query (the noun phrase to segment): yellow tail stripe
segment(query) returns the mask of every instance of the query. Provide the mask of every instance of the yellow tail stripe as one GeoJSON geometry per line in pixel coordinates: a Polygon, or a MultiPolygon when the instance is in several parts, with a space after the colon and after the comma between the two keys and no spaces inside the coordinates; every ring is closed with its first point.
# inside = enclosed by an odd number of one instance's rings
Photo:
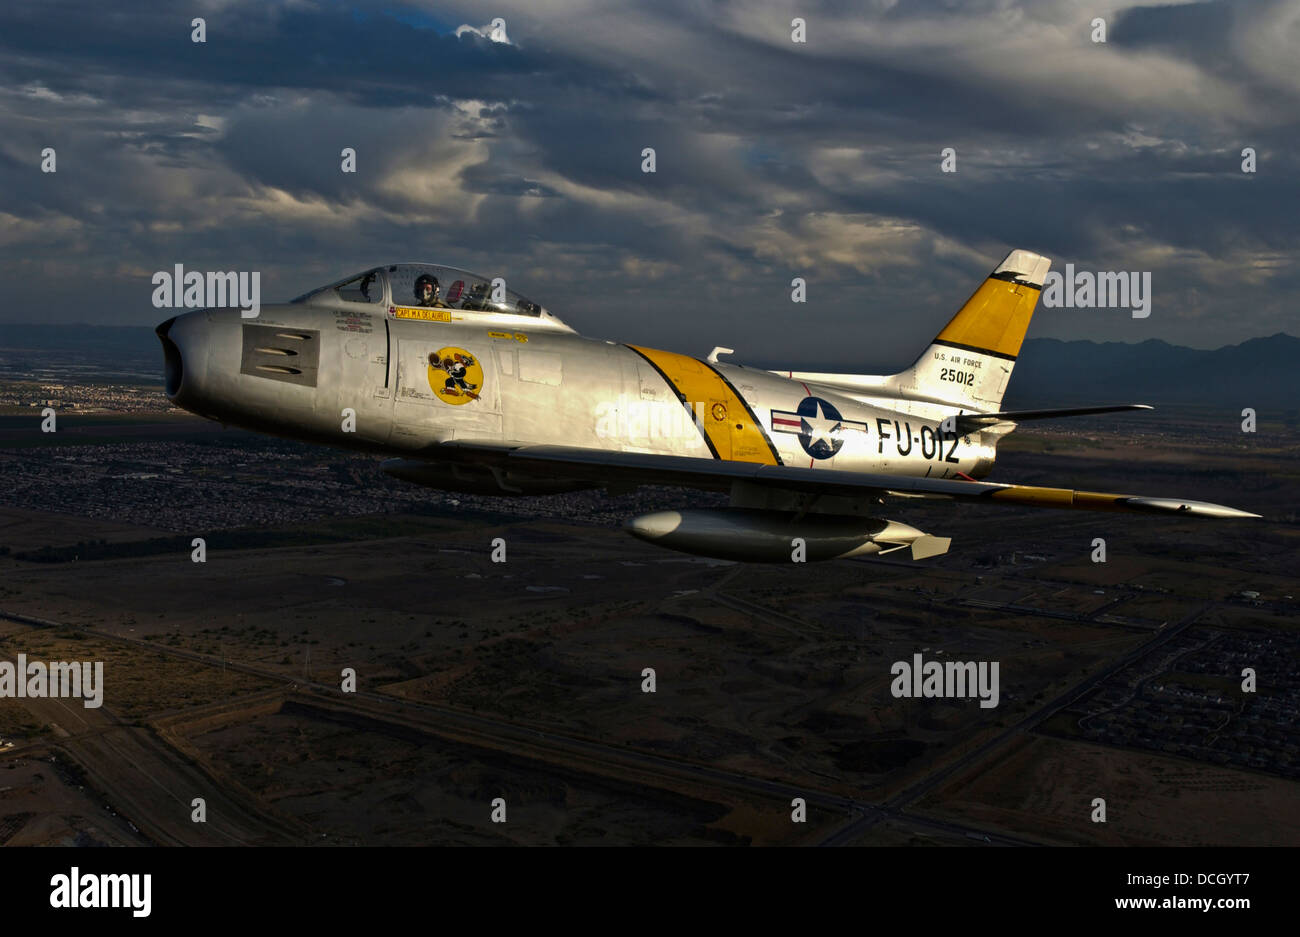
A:
{"type": "Polygon", "coordinates": [[[988,278],[977,290],[937,337],[938,341],[949,342],[970,348],[985,350],[1014,359],[1018,354],[1040,293],[1039,289],[1029,285],[1019,284],[996,278],[988,278]]]}
{"type": "Polygon", "coordinates": [[[685,405],[693,411],[712,449],[720,459],[771,465],[780,464],[764,431],[753,417],[747,405],[721,376],[705,363],[686,355],[629,345],[659,370],[685,405]]]}

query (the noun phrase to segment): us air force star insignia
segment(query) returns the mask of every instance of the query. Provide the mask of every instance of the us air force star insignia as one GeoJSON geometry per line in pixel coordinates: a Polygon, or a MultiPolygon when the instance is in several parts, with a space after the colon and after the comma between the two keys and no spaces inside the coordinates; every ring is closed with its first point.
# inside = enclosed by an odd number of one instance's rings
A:
{"type": "Polygon", "coordinates": [[[771,419],[773,432],[796,433],[805,452],[815,459],[829,459],[836,455],[843,446],[846,432],[868,433],[867,423],[844,420],[834,406],[823,399],[811,396],[803,399],[794,412],[772,410],[771,419]]]}

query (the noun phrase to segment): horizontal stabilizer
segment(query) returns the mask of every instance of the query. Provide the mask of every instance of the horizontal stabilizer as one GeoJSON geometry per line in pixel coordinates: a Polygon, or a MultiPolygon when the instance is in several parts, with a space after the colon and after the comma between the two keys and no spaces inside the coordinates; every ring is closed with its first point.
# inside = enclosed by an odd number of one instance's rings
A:
{"type": "Polygon", "coordinates": [[[964,414],[953,417],[957,433],[962,434],[1003,422],[1019,422],[1033,420],[1138,410],[1150,410],[1154,408],[1149,405],[1131,404],[1087,407],[1081,408],[1063,408],[964,414]]]}

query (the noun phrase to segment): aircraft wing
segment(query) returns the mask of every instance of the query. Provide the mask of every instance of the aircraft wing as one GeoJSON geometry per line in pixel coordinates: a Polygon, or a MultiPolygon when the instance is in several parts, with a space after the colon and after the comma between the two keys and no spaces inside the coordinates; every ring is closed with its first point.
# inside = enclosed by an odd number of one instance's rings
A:
{"type": "MultiPolygon", "coordinates": [[[[510,471],[616,484],[677,486],[726,491],[736,480],[789,491],[855,497],[917,497],[1057,508],[1178,514],[1220,518],[1256,518],[1260,515],[1217,504],[1176,498],[1104,493],[1022,485],[841,471],[573,447],[541,445],[510,445],[456,441],[431,447],[420,454],[431,462],[472,462],[510,471]]],[[[414,482],[428,463],[410,459],[392,459],[382,464],[385,472],[414,482]]]]}

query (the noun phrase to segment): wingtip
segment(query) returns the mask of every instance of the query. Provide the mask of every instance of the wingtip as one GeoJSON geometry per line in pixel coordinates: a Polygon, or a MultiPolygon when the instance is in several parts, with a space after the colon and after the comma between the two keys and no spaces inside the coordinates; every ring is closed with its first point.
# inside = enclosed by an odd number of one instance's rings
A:
{"type": "Polygon", "coordinates": [[[1223,519],[1263,519],[1261,515],[1214,503],[1165,498],[1143,497],[1130,497],[1125,499],[1126,503],[1137,507],[1164,513],[1182,514],[1223,519]]]}

